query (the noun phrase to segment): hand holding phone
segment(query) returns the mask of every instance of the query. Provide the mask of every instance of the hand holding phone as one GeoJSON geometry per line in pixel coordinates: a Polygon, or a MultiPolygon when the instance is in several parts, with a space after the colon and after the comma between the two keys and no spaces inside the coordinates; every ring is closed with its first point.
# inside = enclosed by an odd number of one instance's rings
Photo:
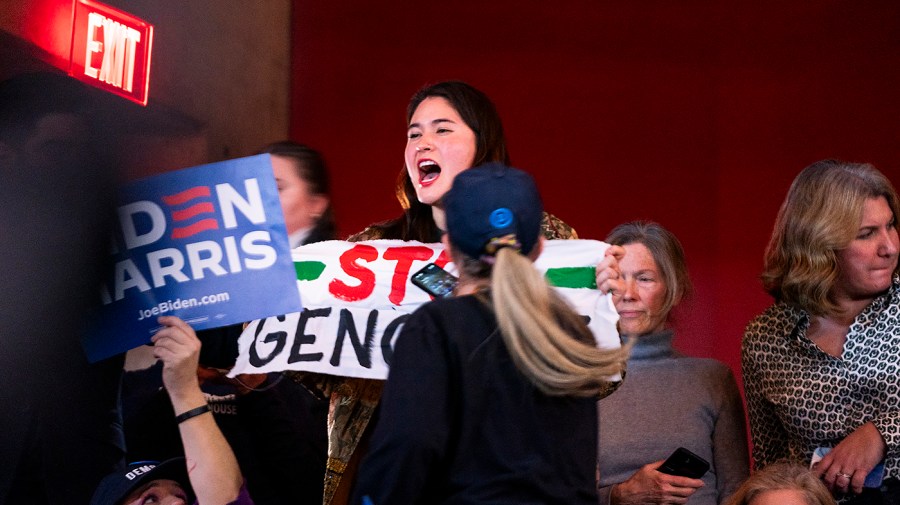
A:
{"type": "Polygon", "coordinates": [[[682,476],[697,479],[702,477],[710,468],[710,464],[704,459],[683,447],[679,447],[659,466],[658,471],[669,475],[682,476]]]}
{"type": "Polygon", "coordinates": [[[430,263],[412,275],[411,282],[429,294],[437,298],[450,297],[458,283],[458,279],[454,276],[439,266],[434,263],[430,263]]]}

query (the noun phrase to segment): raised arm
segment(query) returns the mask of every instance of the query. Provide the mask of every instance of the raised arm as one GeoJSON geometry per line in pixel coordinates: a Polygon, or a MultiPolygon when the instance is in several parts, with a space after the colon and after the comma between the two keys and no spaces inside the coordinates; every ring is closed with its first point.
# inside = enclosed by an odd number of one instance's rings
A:
{"type": "Polygon", "coordinates": [[[153,336],[154,355],[163,362],[163,381],[173,406],[185,452],[190,480],[199,504],[225,504],[237,500],[243,481],[237,461],[231,448],[216,424],[200,388],[197,373],[199,353],[201,344],[193,329],[181,319],[171,316],[163,316],[158,321],[164,327],[153,336]]]}

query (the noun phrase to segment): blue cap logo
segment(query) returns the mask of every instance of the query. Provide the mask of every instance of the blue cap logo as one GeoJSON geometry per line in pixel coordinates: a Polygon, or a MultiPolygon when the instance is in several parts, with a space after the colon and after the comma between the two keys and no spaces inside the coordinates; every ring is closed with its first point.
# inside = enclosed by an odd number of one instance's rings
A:
{"type": "Polygon", "coordinates": [[[503,208],[498,208],[491,213],[489,219],[490,224],[496,229],[508,227],[513,222],[513,214],[511,210],[505,207],[503,208]]]}

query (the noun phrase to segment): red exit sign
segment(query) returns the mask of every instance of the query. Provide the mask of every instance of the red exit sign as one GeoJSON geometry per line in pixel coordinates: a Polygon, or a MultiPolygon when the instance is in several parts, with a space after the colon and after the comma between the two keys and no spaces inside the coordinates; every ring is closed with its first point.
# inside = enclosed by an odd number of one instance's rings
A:
{"type": "Polygon", "coordinates": [[[69,74],[83,81],[146,106],[148,97],[150,64],[153,30],[153,26],[130,14],[92,0],[76,0],[74,9],[71,53],[69,74]]]}

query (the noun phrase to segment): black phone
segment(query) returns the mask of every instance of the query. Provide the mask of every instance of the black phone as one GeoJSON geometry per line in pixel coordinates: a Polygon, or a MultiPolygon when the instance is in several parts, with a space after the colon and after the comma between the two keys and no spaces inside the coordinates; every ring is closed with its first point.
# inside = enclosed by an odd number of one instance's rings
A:
{"type": "Polygon", "coordinates": [[[696,479],[701,477],[709,470],[710,464],[704,459],[683,447],[679,447],[668,457],[658,469],[658,471],[671,475],[688,477],[696,479]]]}
{"type": "Polygon", "coordinates": [[[439,266],[434,263],[429,263],[412,275],[411,282],[415,285],[436,298],[449,297],[452,293],[458,283],[458,279],[454,276],[439,266]]]}

